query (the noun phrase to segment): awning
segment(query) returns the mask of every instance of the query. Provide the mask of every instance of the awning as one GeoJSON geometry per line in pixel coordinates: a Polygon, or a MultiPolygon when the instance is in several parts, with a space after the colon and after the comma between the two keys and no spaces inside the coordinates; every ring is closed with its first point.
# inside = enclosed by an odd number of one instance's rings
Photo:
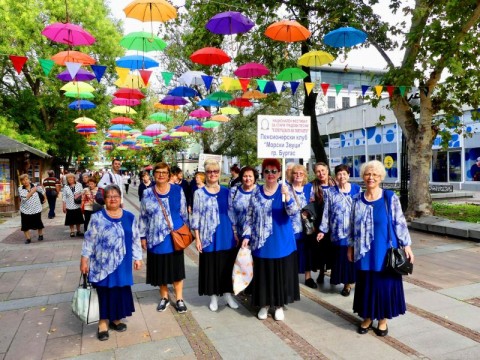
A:
{"type": "Polygon", "coordinates": [[[51,158],[52,156],[39,150],[8,137],[0,134],[0,154],[7,154],[23,152],[29,152],[43,158],[51,158]]]}

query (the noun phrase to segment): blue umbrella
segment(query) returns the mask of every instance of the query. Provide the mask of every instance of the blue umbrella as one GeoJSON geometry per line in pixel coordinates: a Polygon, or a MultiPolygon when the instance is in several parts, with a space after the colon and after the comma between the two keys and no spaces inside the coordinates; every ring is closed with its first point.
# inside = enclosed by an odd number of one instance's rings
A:
{"type": "Polygon", "coordinates": [[[119,67],[126,68],[133,70],[140,69],[146,69],[160,66],[158,62],[150,58],[145,56],[135,55],[128,55],[123,57],[116,60],[116,63],[119,67]]]}
{"type": "Polygon", "coordinates": [[[219,107],[221,106],[220,102],[219,102],[215,100],[205,98],[198,102],[197,103],[198,106],[211,107],[219,107]]]}
{"type": "Polygon", "coordinates": [[[325,35],[323,40],[325,44],[334,47],[351,47],[363,43],[367,38],[367,34],[360,30],[356,29],[352,27],[342,27],[332,31],[325,35]]]}
{"type": "Polygon", "coordinates": [[[202,124],[203,123],[195,119],[190,119],[186,121],[185,121],[183,125],[188,126],[201,126],[202,124]]]}
{"type": "Polygon", "coordinates": [[[114,130],[121,131],[128,131],[132,129],[132,128],[126,125],[119,124],[111,126],[108,130],[111,131],[116,131],[114,130]]]}
{"type": "Polygon", "coordinates": [[[97,106],[93,103],[87,100],[76,100],[74,101],[68,105],[69,108],[73,110],[83,110],[92,109],[96,107],[97,106]]]}
{"type": "Polygon", "coordinates": [[[178,86],[168,92],[168,95],[184,97],[192,97],[199,96],[198,92],[195,90],[189,87],[183,86],[178,86]]]}

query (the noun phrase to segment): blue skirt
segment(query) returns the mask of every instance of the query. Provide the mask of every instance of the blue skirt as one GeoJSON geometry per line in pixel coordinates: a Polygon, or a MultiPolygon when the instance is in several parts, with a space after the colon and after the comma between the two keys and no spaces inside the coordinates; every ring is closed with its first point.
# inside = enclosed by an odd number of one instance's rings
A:
{"type": "Polygon", "coordinates": [[[348,260],[347,256],[348,246],[341,246],[334,243],[332,249],[333,247],[333,253],[334,259],[332,265],[330,284],[336,285],[341,284],[351,284],[355,283],[356,279],[356,272],[355,263],[348,260]]]}
{"type": "Polygon", "coordinates": [[[403,276],[384,271],[380,272],[368,271],[362,271],[358,270],[356,276],[356,283],[353,307],[353,311],[363,318],[369,318],[373,320],[389,319],[406,313],[406,306],[402,278],[403,276]]]}
{"type": "Polygon", "coordinates": [[[107,319],[110,321],[119,320],[131,315],[135,311],[131,286],[117,287],[107,288],[109,287],[95,286],[98,295],[100,319],[107,319]]]}

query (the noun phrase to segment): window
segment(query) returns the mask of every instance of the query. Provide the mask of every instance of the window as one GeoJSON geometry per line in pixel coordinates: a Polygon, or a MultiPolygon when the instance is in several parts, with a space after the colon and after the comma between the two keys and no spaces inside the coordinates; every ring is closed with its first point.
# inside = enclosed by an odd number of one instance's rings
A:
{"type": "Polygon", "coordinates": [[[353,157],[351,156],[346,156],[342,158],[342,164],[347,165],[349,169],[349,172],[350,176],[353,176],[353,157]]]}
{"type": "Polygon", "coordinates": [[[432,168],[432,181],[435,182],[446,182],[447,180],[447,152],[440,152],[438,151],[433,153],[432,168]]]}
{"type": "Polygon", "coordinates": [[[342,109],[345,109],[350,107],[350,98],[348,97],[342,97],[342,109]]]}
{"type": "Polygon", "coordinates": [[[332,96],[328,96],[327,100],[328,102],[328,108],[331,109],[336,109],[336,97],[332,96]]]}
{"type": "Polygon", "coordinates": [[[459,151],[452,151],[448,153],[449,157],[449,181],[454,182],[460,182],[462,178],[461,177],[461,152],[459,151]]]}

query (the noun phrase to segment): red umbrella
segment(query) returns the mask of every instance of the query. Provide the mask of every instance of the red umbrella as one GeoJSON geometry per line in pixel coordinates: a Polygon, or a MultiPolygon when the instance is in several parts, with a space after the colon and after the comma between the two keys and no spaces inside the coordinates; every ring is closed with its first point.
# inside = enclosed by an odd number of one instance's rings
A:
{"type": "Polygon", "coordinates": [[[60,23],[58,22],[53,24],[46,26],[43,30],[41,34],[45,36],[49,39],[53,41],[73,46],[87,45],[91,45],[95,42],[95,38],[89,33],[81,27],[81,26],[69,23],[60,23]]]}
{"type": "Polygon", "coordinates": [[[303,41],[310,37],[311,34],[309,30],[297,22],[290,20],[283,20],[269,25],[265,32],[266,36],[274,40],[286,42],[290,42],[303,41]]]}
{"type": "Polygon", "coordinates": [[[111,119],[111,123],[114,124],[133,124],[134,122],[131,118],[125,117],[118,117],[111,119]]]}
{"type": "Polygon", "coordinates": [[[190,58],[193,62],[198,63],[204,65],[221,65],[231,61],[231,58],[222,50],[217,48],[211,47],[205,47],[193,53],[190,58]]]}
{"type": "Polygon", "coordinates": [[[232,100],[228,103],[234,106],[241,107],[249,107],[253,106],[253,103],[249,100],[245,98],[236,98],[232,100]]]}
{"type": "Polygon", "coordinates": [[[124,88],[120,88],[120,89],[116,91],[113,95],[114,97],[130,99],[141,99],[145,98],[145,95],[140,91],[136,89],[124,88]]]}
{"type": "Polygon", "coordinates": [[[195,130],[192,129],[194,128],[190,126],[180,126],[180,127],[176,129],[176,131],[181,132],[186,132],[191,133],[195,130]]]}
{"type": "Polygon", "coordinates": [[[258,77],[266,75],[270,73],[269,69],[267,68],[263,65],[259,63],[257,63],[251,62],[253,63],[248,63],[241,66],[234,72],[235,75],[240,78],[247,78],[258,77]]]}
{"type": "Polygon", "coordinates": [[[136,99],[122,98],[116,98],[116,97],[112,99],[112,103],[115,105],[126,106],[136,106],[140,104],[140,100],[136,99]]]}

